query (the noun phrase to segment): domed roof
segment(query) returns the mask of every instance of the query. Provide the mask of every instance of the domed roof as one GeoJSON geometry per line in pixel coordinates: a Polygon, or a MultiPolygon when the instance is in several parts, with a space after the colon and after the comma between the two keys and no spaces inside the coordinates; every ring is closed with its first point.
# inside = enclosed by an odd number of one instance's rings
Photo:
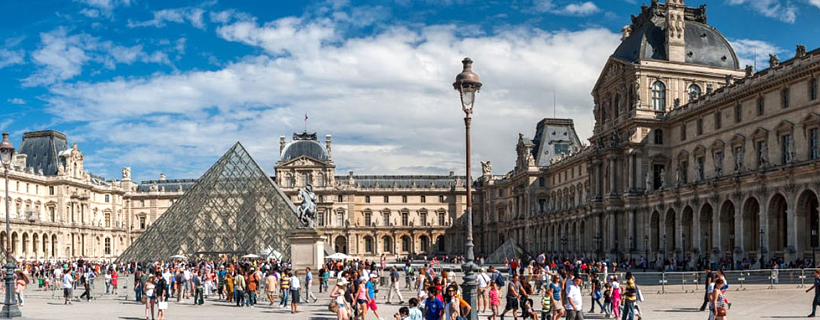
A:
{"type": "Polygon", "coordinates": [[[282,151],[279,160],[283,162],[292,160],[302,156],[307,156],[314,159],[322,161],[328,161],[328,153],[325,147],[317,141],[316,133],[310,134],[304,133],[302,134],[294,134],[294,140],[286,145],[282,151]]]}
{"type": "MultiPolygon", "coordinates": [[[[738,59],[733,49],[727,40],[717,30],[706,24],[705,5],[698,8],[686,8],[684,35],[685,47],[685,63],[735,69],[739,69],[738,59]]],[[[637,17],[633,16],[633,24],[627,28],[632,28],[629,36],[623,40],[612,56],[631,62],[636,62],[642,59],[668,60],[666,49],[666,18],[663,11],[665,5],[653,1],[652,7],[643,7],[641,15],[637,17]]]]}

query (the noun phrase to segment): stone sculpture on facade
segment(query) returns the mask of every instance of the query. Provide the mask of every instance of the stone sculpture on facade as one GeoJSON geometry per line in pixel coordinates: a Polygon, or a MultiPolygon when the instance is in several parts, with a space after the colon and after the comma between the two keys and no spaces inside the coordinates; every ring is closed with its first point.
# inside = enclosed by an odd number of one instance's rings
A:
{"type": "Polygon", "coordinates": [[[735,161],[736,161],[735,166],[735,172],[741,172],[743,168],[744,152],[744,147],[739,147],[736,152],[735,161]]]}
{"type": "Polygon", "coordinates": [[[764,168],[768,166],[768,149],[766,141],[763,141],[760,146],[759,150],[759,163],[760,167],[764,167],[764,168]]]}
{"type": "Polygon", "coordinates": [[[722,175],[723,158],[723,154],[724,153],[720,152],[719,153],[715,153],[715,173],[718,177],[722,175]]]}
{"type": "Polygon", "coordinates": [[[702,166],[699,161],[695,161],[695,168],[694,166],[695,172],[695,181],[698,182],[702,180],[703,180],[702,171],[702,166]]]}
{"type": "Polygon", "coordinates": [[[315,195],[312,189],[312,185],[308,183],[305,188],[299,190],[297,194],[298,199],[303,200],[300,206],[297,210],[298,217],[301,224],[300,228],[315,229],[315,225],[314,220],[317,213],[315,200],[315,195]]]}
{"type": "Polygon", "coordinates": [[[646,192],[649,193],[653,191],[652,180],[651,174],[649,173],[648,172],[645,176],[645,184],[646,192]]]}
{"type": "Polygon", "coordinates": [[[661,169],[660,172],[660,183],[661,181],[660,189],[663,189],[668,187],[666,180],[666,176],[665,169],[661,169]]]}
{"type": "Polygon", "coordinates": [[[129,167],[123,167],[122,170],[122,179],[124,180],[129,179],[130,181],[131,175],[131,168],[129,167]]]}
{"type": "Polygon", "coordinates": [[[483,175],[488,175],[486,176],[492,175],[492,165],[490,161],[483,161],[481,163],[483,175]]]}
{"type": "Polygon", "coordinates": [[[788,152],[786,154],[786,161],[787,163],[791,163],[794,161],[796,153],[796,148],[795,141],[794,137],[789,140],[788,148],[788,152]]]}

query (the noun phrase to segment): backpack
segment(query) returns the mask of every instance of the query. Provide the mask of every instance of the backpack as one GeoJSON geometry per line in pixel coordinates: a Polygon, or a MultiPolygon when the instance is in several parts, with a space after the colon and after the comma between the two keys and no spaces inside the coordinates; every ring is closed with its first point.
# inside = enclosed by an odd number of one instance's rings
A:
{"type": "Polygon", "coordinates": [[[498,287],[501,288],[505,286],[505,282],[503,274],[497,273],[496,281],[495,281],[498,287]]]}

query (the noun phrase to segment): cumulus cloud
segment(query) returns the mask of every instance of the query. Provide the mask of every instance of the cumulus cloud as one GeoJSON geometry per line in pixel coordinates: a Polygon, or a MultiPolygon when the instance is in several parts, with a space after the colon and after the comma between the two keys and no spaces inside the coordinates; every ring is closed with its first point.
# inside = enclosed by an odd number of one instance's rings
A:
{"type": "Polygon", "coordinates": [[[125,6],[131,6],[131,0],[75,0],[75,1],[83,4],[90,7],[80,11],[84,16],[95,18],[101,15],[107,17],[111,17],[113,11],[116,7],[125,6]]]}
{"type": "Polygon", "coordinates": [[[183,23],[187,22],[196,28],[203,29],[205,28],[205,23],[203,19],[205,11],[201,8],[195,7],[184,7],[186,8],[166,9],[153,12],[153,19],[145,21],[135,21],[129,20],[127,25],[129,28],[142,27],[165,27],[169,23],[183,23]]]}
{"type": "Polygon", "coordinates": [[[769,54],[778,54],[786,52],[786,50],[775,45],[764,41],[751,39],[737,39],[729,41],[738,56],[741,68],[747,65],[757,66],[757,70],[768,68],[769,54]]]}
{"type": "Polygon", "coordinates": [[[808,2],[809,4],[818,8],[820,8],[820,0],[808,0],[808,2]]]}
{"type": "MultiPolygon", "coordinates": [[[[485,84],[478,98],[473,123],[474,159],[492,160],[500,172],[512,167],[518,131],[531,137],[537,119],[552,115],[552,95],[544,88],[554,88],[558,93],[558,117],[575,118],[580,135],[590,135],[592,102],[589,93],[605,61],[618,44],[619,35],[601,28],[578,31],[550,31],[528,28],[503,28],[490,34],[462,35],[454,25],[413,26],[393,25],[368,36],[346,37],[340,31],[348,26],[328,18],[287,17],[264,23],[229,18],[215,33],[225,40],[263,49],[263,53],[228,62],[221,69],[210,71],[196,70],[95,82],[59,83],[51,87],[47,99],[51,113],[65,121],[81,123],[74,134],[134,150],[162,150],[163,157],[139,157],[146,167],[160,169],[172,163],[184,163],[177,173],[201,172],[234,141],[241,140],[259,161],[269,168],[278,158],[278,136],[302,130],[305,112],[309,114],[308,130],[335,136],[334,157],[341,173],[350,169],[362,173],[428,173],[429,168],[463,171],[463,117],[456,92],[451,87],[454,76],[461,71],[460,59],[468,55],[475,61],[474,68],[485,84]]],[[[123,157],[122,166],[133,159],[123,157]]],[[[123,60],[131,56],[123,52],[123,60]]]]}
{"type": "Polygon", "coordinates": [[[534,0],[533,3],[535,11],[539,12],[575,16],[586,16],[594,14],[601,10],[591,1],[569,3],[563,6],[556,5],[552,0],[534,0]]]}
{"type": "MultiPolygon", "coordinates": [[[[728,3],[732,5],[744,5],[766,17],[773,18],[788,23],[795,23],[798,8],[789,0],[784,1],[778,0],[728,0],[728,3]]],[[[808,1],[815,2],[819,0],[810,0],[808,1]]]]}
{"type": "Polygon", "coordinates": [[[39,48],[32,53],[32,59],[37,68],[33,74],[23,80],[23,85],[28,86],[47,85],[62,81],[71,79],[82,73],[83,66],[90,61],[100,63],[109,69],[114,69],[119,63],[131,64],[137,61],[149,63],[169,63],[168,55],[154,53],[150,54],[144,52],[141,45],[129,47],[116,45],[110,41],[102,41],[98,38],[85,33],[71,34],[64,28],[58,28],[52,31],[40,34],[41,41],[39,48]]]}

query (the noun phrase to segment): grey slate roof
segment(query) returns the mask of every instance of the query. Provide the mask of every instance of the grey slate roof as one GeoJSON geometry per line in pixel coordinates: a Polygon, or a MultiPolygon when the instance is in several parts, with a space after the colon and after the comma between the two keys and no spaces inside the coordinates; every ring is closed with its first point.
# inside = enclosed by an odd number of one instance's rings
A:
{"type": "Polygon", "coordinates": [[[26,166],[33,168],[35,172],[42,170],[44,175],[56,175],[59,162],[58,154],[62,151],[69,149],[69,146],[65,134],[52,130],[25,132],[22,141],[16,152],[27,155],[26,162],[26,166]]]}
{"type": "Polygon", "coordinates": [[[302,133],[294,133],[292,142],[288,143],[284,148],[281,153],[279,161],[284,162],[292,160],[302,156],[307,156],[311,158],[323,161],[328,161],[328,153],[324,145],[318,142],[316,133],[310,133],[304,132],[302,133]]]}
{"type": "Polygon", "coordinates": [[[185,191],[189,190],[194,184],[198,179],[167,179],[165,180],[152,180],[142,181],[138,187],[138,192],[149,192],[152,185],[155,183],[157,184],[158,190],[162,190],[163,187],[166,192],[177,191],[180,185],[182,186],[182,190],[185,191]]]}
{"type": "MultiPolygon", "coordinates": [[[[642,59],[668,60],[666,49],[666,17],[658,15],[664,5],[660,4],[658,9],[654,6],[645,9],[640,16],[633,18],[632,30],[629,37],[624,39],[612,56],[634,63],[642,59]]],[[[685,62],[689,64],[697,64],[718,67],[737,69],[739,64],[736,54],[726,39],[715,29],[705,23],[705,8],[702,8],[704,17],[699,20],[691,20],[687,15],[684,32],[685,48],[685,62]]],[[[695,11],[700,9],[687,8],[687,11],[695,11]]]]}

